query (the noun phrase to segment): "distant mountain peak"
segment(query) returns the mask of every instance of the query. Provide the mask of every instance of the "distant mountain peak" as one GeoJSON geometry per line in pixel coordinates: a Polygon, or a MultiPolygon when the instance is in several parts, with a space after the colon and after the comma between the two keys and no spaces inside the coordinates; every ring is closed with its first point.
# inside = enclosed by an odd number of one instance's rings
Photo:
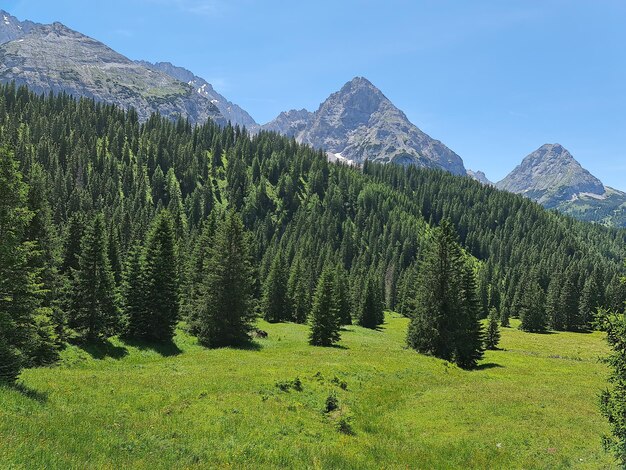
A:
{"type": "Polygon", "coordinates": [[[262,129],[276,131],[294,137],[300,142],[323,149],[332,154],[357,163],[368,160],[443,169],[459,175],[466,174],[461,158],[440,142],[430,137],[410,122],[404,113],[396,107],[383,93],[364,77],[355,77],[326,99],[313,114],[305,110],[284,112],[271,122],[265,125],[262,129]]]}
{"type": "Polygon", "coordinates": [[[474,171],[470,169],[467,169],[467,176],[485,185],[492,186],[494,186],[494,183],[489,180],[486,175],[483,171],[474,171]]]}
{"type": "Polygon", "coordinates": [[[508,191],[525,195],[548,207],[554,207],[564,201],[576,199],[582,195],[595,195],[602,198],[607,191],[601,181],[580,165],[566,148],[556,142],[555,144],[545,144],[524,158],[522,162],[508,175],[501,181],[497,183],[497,187],[508,191]]]}

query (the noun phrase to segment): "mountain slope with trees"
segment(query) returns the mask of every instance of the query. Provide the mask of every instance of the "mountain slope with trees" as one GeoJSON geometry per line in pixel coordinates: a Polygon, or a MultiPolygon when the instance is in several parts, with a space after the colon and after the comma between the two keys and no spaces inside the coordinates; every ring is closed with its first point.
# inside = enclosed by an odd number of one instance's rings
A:
{"type": "MultiPolygon", "coordinates": [[[[448,218],[469,265],[458,272],[467,305],[478,305],[474,315],[484,317],[494,308],[503,322],[523,314],[529,284],[545,293],[556,277],[568,280],[552,287],[562,299],[592,311],[571,310],[564,329],[589,329],[596,305],[620,304],[626,297],[620,281],[625,233],[579,222],[546,210],[527,199],[442,171],[365,162],[362,168],[329,163],[325,154],[274,133],[262,132],[252,137],[233,126],[220,127],[212,122],[193,127],[187,120],[172,121],[155,115],[142,124],[133,110],[126,112],[114,106],[66,96],[38,96],[21,87],[0,86],[0,144],[8,161],[18,161],[19,173],[8,173],[7,181],[24,181],[30,197],[10,202],[17,212],[39,214],[39,229],[18,234],[11,243],[40,245],[51,254],[33,257],[25,266],[40,292],[30,294],[41,314],[29,321],[41,347],[11,346],[27,357],[24,364],[42,362],[49,345],[65,341],[99,340],[124,331],[149,332],[138,336],[168,340],[176,313],[176,292],[186,293],[179,298],[180,318],[209,346],[239,342],[251,328],[259,305],[274,305],[273,293],[288,290],[289,308],[277,307],[281,321],[305,322],[317,301],[312,295],[323,271],[333,287],[332,309],[344,325],[347,308],[353,318],[380,317],[378,303],[412,318],[419,309],[418,279],[425,275],[423,259],[431,251],[437,232],[432,229],[448,218]],[[127,329],[132,315],[139,315],[150,304],[160,311],[161,325],[127,329]],[[157,277],[162,262],[178,268],[165,280],[157,277]],[[156,291],[167,285],[168,296],[155,305],[156,291]],[[155,292],[143,301],[127,293],[155,292]],[[233,311],[233,318],[224,317],[224,305],[233,311]],[[224,262],[225,253],[232,253],[232,262],[224,262]],[[476,300],[472,299],[473,282],[477,284],[476,300]],[[168,221],[158,222],[166,209],[168,221]]],[[[545,304],[539,304],[544,324],[548,323],[545,304]]]]}

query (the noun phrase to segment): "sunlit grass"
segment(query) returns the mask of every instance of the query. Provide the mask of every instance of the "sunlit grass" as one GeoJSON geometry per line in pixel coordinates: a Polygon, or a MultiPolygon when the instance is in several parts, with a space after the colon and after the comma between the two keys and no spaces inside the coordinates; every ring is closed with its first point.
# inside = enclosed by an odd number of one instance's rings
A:
{"type": "Polygon", "coordinates": [[[487,352],[480,370],[464,371],[437,359],[423,356],[403,347],[407,320],[391,314],[380,332],[352,326],[344,330],[340,348],[319,348],[308,346],[306,325],[259,323],[270,338],[257,341],[259,348],[208,350],[197,345],[195,339],[179,331],[175,344],[156,351],[144,345],[128,345],[116,339],[109,344],[84,350],[71,345],[64,353],[59,367],[24,371],[20,389],[0,389],[0,468],[262,468],[267,467],[300,468],[610,468],[614,461],[601,449],[601,436],[608,428],[597,409],[597,394],[606,381],[606,367],[596,360],[607,352],[601,333],[529,335],[512,328],[503,330],[501,350],[487,352]],[[323,410],[329,394],[337,395],[341,409],[327,414],[323,410]],[[352,434],[339,432],[340,420],[350,426],[352,434]],[[288,386],[298,377],[302,383],[302,392],[288,386]]]}

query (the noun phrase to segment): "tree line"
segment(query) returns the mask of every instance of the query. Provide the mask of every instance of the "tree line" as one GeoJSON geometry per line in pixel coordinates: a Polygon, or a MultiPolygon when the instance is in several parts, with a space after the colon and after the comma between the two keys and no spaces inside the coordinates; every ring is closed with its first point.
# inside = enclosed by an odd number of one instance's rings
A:
{"type": "Polygon", "coordinates": [[[428,170],[366,163],[361,169],[327,162],[325,154],[273,133],[263,132],[253,136],[237,126],[220,127],[211,122],[193,127],[186,120],[170,121],[156,114],[142,124],[134,111],[61,94],[38,96],[11,84],[0,86],[1,209],[0,216],[0,329],[4,377],[15,377],[20,367],[52,362],[65,342],[101,340],[115,334],[150,341],[169,341],[180,321],[206,346],[215,347],[246,341],[255,318],[311,324],[311,344],[334,344],[347,323],[376,328],[384,321],[383,309],[396,310],[412,318],[407,341],[413,348],[471,367],[481,355],[483,335],[477,322],[491,311],[504,325],[509,317],[520,316],[525,329],[535,331],[534,316],[543,327],[577,329],[590,327],[596,305],[622,302],[626,295],[619,280],[624,233],[573,221],[525,200],[463,178],[428,170]],[[562,304],[571,301],[576,313],[562,304]]]}

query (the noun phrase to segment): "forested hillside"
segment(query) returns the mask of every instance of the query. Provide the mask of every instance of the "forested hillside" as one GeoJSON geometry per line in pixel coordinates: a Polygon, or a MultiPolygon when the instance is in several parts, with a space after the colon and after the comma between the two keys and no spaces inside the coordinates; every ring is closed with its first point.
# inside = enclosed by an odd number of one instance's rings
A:
{"type": "Polygon", "coordinates": [[[220,345],[219,331],[200,320],[212,317],[211,305],[241,297],[231,308],[246,311],[248,300],[267,320],[304,322],[314,307],[313,293],[323,271],[331,273],[333,288],[348,314],[345,323],[358,316],[366,290],[390,309],[413,316],[422,256],[442,219],[450,219],[477,277],[482,315],[494,307],[505,325],[511,316],[522,317],[522,328],[532,331],[548,328],[577,330],[589,328],[596,305],[620,306],[626,297],[619,275],[626,233],[585,224],[546,210],[524,198],[481,185],[471,179],[425,169],[366,163],[362,169],[328,162],[324,153],[296,143],[293,139],[266,132],[250,137],[245,129],[229,126],[222,128],[211,122],[195,127],[185,120],[172,122],[155,114],[143,125],[133,110],[126,112],[113,106],[63,95],[38,97],[24,88],[0,87],[0,152],[3,212],[0,216],[1,261],[18,267],[2,278],[0,311],[4,338],[11,338],[10,349],[0,351],[5,363],[35,364],[54,360],[55,350],[65,341],[80,338],[92,340],[132,329],[135,335],[149,339],[170,338],[179,314],[205,345],[220,345]],[[238,267],[239,283],[246,292],[216,292],[220,281],[238,267]],[[158,296],[167,288],[181,301],[166,309],[158,296]],[[164,312],[157,326],[146,326],[145,311],[164,312]],[[20,303],[29,306],[30,318],[15,321],[14,311],[20,303]],[[271,301],[276,297],[287,299],[289,305],[276,307],[271,301]]]}

